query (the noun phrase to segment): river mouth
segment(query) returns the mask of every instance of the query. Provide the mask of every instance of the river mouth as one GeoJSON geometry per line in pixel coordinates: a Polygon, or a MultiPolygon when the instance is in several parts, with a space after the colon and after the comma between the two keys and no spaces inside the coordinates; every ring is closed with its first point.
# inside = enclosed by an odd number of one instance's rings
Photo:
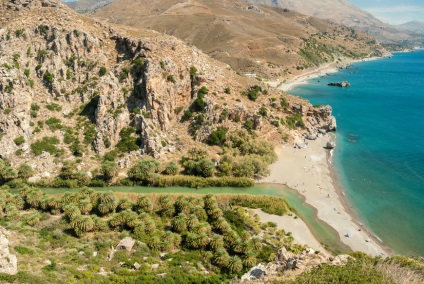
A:
{"type": "MultiPolygon", "coordinates": [[[[317,214],[316,209],[305,203],[303,197],[299,195],[296,191],[284,185],[276,184],[258,184],[253,187],[245,188],[219,187],[213,187],[197,189],[182,187],[165,187],[161,188],[137,186],[119,186],[92,188],[98,191],[126,192],[131,193],[182,193],[205,194],[240,194],[263,195],[283,197],[287,199],[291,207],[295,210],[297,214],[306,224],[316,239],[328,250],[336,254],[351,252],[350,248],[341,242],[337,232],[328,224],[317,218],[317,214]]],[[[80,190],[79,189],[49,188],[41,188],[45,193],[52,194],[58,194],[80,190]]]]}

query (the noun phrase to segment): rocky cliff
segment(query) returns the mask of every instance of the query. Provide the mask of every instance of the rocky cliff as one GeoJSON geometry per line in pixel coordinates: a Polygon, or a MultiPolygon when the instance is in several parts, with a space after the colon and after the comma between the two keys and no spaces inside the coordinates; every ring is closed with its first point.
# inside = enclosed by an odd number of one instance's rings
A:
{"type": "Polygon", "coordinates": [[[212,131],[220,127],[232,130],[248,126],[255,130],[259,136],[276,143],[290,140],[294,134],[319,135],[335,129],[335,122],[330,107],[314,108],[306,101],[267,87],[256,80],[238,75],[224,64],[214,60],[196,48],[188,46],[178,39],[151,31],[126,28],[115,29],[89,18],[75,13],[56,0],[2,0],[0,9],[0,158],[8,158],[13,168],[24,162],[36,170],[33,180],[55,176],[66,160],[77,161],[78,169],[90,174],[98,168],[101,159],[104,155],[113,153],[122,169],[128,167],[144,153],[165,160],[176,158],[189,146],[202,144],[212,131]]]}

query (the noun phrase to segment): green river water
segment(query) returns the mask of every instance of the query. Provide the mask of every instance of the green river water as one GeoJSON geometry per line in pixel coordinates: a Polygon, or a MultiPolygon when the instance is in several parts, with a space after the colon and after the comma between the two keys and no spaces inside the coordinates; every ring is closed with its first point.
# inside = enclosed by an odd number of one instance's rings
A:
{"type": "MultiPolygon", "coordinates": [[[[316,216],[316,210],[312,207],[304,203],[303,199],[292,189],[284,185],[264,184],[257,184],[256,186],[248,188],[215,187],[196,189],[181,187],[166,187],[162,188],[135,186],[133,187],[125,186],[121,186],[94,188],[95,190],[102,191],[127,192],[144,193],[178,193],[217,194],[243,194],[262,195],[279,196],[287,199],[291,207],[295,209],[298,216],[302,218],[318,241],[331,251],[338,254],[351,251],[347,246],[342,243],[336,231],[326,223],[320,220],[316,216]]],[[[62,193],[74,190],[68,189],[46,188],[42,190],[49,194],[62,193]]],[[[288,227],[286,231],[291,231],[288,227]]]]}

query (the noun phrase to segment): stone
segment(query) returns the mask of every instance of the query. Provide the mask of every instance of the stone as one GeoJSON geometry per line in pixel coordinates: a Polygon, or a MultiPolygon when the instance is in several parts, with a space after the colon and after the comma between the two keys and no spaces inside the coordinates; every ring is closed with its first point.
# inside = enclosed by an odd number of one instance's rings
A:
{"type": "Polygon", "coordinates": [[[126,238],[122,239],[116,247],[116,250],[126,250],[130,252],[132,249],[135,243],[135,239],[134,239],[130,237],[124,237],[126,238]]]}
{"type": "Polygon", "coordinates": [[[14,275],[18,272],[17,267],[18,263],[16,255],[11,254],[9,250],[9,241],[7,237],[10,234],[7,230],[2,227],[0,227],[0,273],[2,273],[14,275]]]}
{"type": "Polygon", "coordinates": [[[327,142],[327,143],[325,147],[327,149],[334,149],[336,145],[335,142],[331,141],[327,142]]]}
{"type": "Polygon", "coordinates": [[[345,87],[350,87],[351,85],[350,83],[346,81],[341,81],[343,82],[336,82],[328,83],[328,86],[335,86],[344,88],[345,87]]]}
{"type": "Polygon", "coordinates": [[[92,255],[94,256],[92,257],[96,257],[98,254],[97,250],[96,252],[95,250],[92,255]]]}
{"type": "Polygon", "coordinates": [[[135,268],[133,269],[139,270],[141,266],[138,262],[135,262],[133,266],[135,268]]]}
{"type": "Polygon", "coordinates": [[[152,264],[151,267],[153,269],[158,269],[159,268],[159,264],[152,264]]]}
{"type": "Polygon", "coordinates": [[[160,278],[165,278],[165,277],[167,273],[163,273],[155,275],[160,278]]]}

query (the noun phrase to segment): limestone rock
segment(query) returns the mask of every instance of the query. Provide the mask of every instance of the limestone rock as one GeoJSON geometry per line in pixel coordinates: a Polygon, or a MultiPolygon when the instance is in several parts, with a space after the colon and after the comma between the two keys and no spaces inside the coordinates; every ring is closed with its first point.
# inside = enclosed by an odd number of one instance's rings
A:
{"type": "Polygon", "coordinates": [[[6,230],[2,227],[0,227],[0,273],[2,273],[14,275],[18,272],[17,269],[17,259],[16,255],[11,254],[9,250],[9,241],[7,237],[8,233],[9,234],[7,230],[6,230]]]}
{"type": "Polygon", "coordinates": [[[126,238],[122,239],[116,247],[116,250],[126,250],[130,252],[132,249],[135,243],[135,239],[134,239],[130,237],[124,237],[126,238]]]}

